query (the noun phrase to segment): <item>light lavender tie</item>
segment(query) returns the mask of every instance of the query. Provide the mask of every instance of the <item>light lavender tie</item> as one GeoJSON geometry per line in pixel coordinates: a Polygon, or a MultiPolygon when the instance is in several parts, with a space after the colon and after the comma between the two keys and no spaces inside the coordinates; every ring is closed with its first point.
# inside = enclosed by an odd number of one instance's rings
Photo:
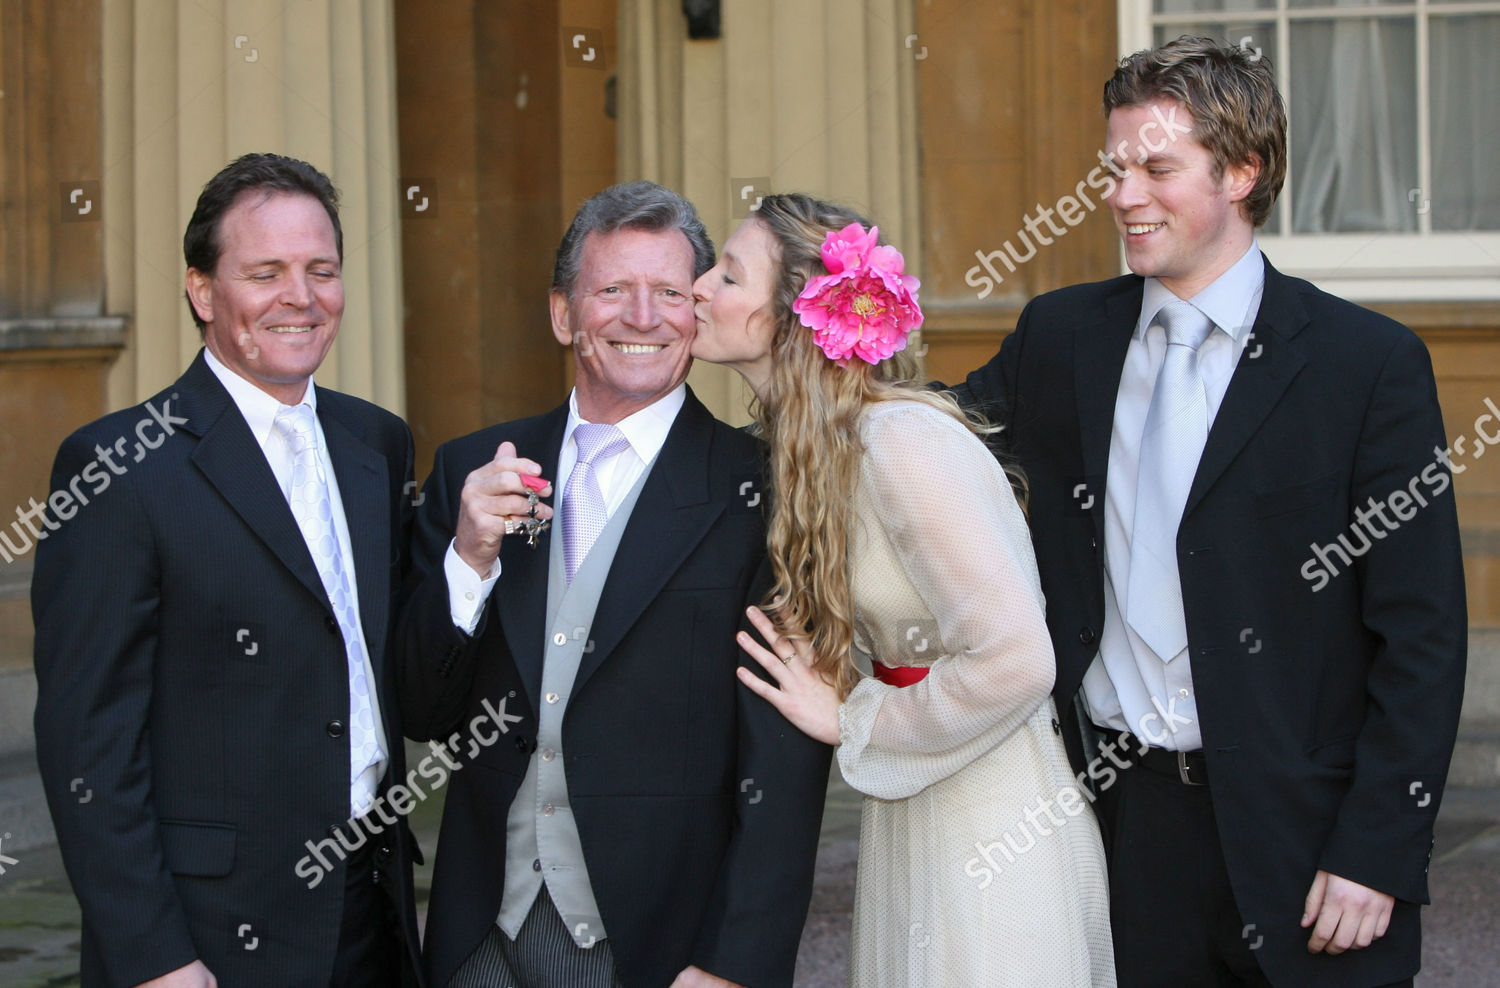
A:
{"type": "Polygon", "coordinates": [[[1127,622],[1163,661],[1172,661],[1187,645],[1184,611],[1175,542],[1186,501],[1206,440],[1208,428],[1207,400],[1196,353],[1213,328],[1212,321],[1188,302],[1176,299],[1164,306],[1153,321],[1166,331],[1168,348],[1155,385],[1139,452],[1136,500],[1132,530],[1126,604],[1127,622]]]}
{"type": "Polygon", "coordinates": [[[569,478],[563,499],[562,512],[566,578],[569,585],[608,519],[604,498],[594,470],[594,461],[616,455],[629,447],[629,441],[617,427],[609,424],[584,423],[575,427],[574,436],[578,451],[578,460],[569,478]]]}
{"type": "Polygon", "coordinates": [[[349,691],[350,802],[354,817],[362,816],[373,803],[377,781],[373,772],[365,772],[384,757],[376,734],[363,653],[361,628],[335,529],[327,479],[318,453],[318,440],[313,409],[305,403],[279,411],[273,425],[284,438],[294,458],[289,504],[314,561],[343,636],[346,648],[349,691]]]}

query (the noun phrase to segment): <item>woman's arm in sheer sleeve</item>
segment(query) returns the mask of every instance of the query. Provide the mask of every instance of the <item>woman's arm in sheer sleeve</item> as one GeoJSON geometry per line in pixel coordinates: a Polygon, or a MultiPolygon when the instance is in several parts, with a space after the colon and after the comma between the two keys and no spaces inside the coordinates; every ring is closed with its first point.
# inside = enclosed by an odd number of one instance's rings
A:
{"type": "MultiPolygon", "coordinates": [[[[850,784],[868,795],[886,799],[905,798],[958,771],[1008,736],[1046,700],[1055,679],[1055,661],[1046,626],[1027,525],[1007,480],[981,442],[951,417],[925,405],[897,405],[871,410],[866,426],[862,478],[881,525],[910,581],[937,622],[942,652],[923,681],[901,689],[870,679],[862,680],[840,708],[840,767],[850,784]]],[[[903,657],[875,655],[876,659],[900,666],[903,657]]]]}

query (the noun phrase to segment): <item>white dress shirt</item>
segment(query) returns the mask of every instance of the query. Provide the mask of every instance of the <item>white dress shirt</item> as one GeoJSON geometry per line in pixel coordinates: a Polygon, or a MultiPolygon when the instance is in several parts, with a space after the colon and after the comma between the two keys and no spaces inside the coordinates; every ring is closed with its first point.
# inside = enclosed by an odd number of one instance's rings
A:
{"type": "MultiPolygon", "coordinates": [[[[594,461],[594,473],[605,501],[607,515],[611,517],[648,465],[658,454],[685,400],[686,386],[680,385],[662,398],[615,424],[630,442],[627,448],[611,457],[601,457],[594,461]]],[[[455,626],[470,635],[477,625],[480,612],[501,572],[498,557],[483,580],[457,553],[454,541],[450,543],[443,562],[450,593],[450,611],[455,626]]],[[[554,493],[553,535],[558,538],[557,528],[561,523],[561,498],[577,459],[576,427],[587,422],[578,412],[576,389],[569,397],[569,411],[556,477],[551,479],[554,493]]],[[[540,459],[529,451],[517,450],[517,456],[540,459]]]]}
{"type": "MultiPolygon", "coordinates": [[[[1133,518],[1135,514],[1140,445],[1155,385],[1167,348],[1165,331],[1152,323],[1162,307],[1177,297],[1155,278],[1146,278],[1138,321],[1126,354],[1116,399],[1107,475],[1105,511],[1105,613],[1099,652],[1084,675],[1084,699],[1095,724],[1130,732],[1156,746],[1187,751],[1203,747],[1187,648],[1166,661],[1161,660],[1124,620],[1123,594],[1128,583],[1133,518]]],[[[1212,320],[1216,326],[1198,350],[1198,364],[1205,391],[1210,429],[1251,333],[1264,288],[1264,265],[1258,244],[1253,241],[1248,251],[1220,277],[1188,301],[1212,320]]]]}
{"type": "MultiPolygon", "coordinates": [[[[205,347],[205,362],[228,392],[262,450],[285,498],[289,499],[295,458],[285,439],[274,428],[275,418],[284,406],[276,399],[228,368],[205,347]]],[[[321,423],[316,416],[316,390],[310,377],[301,402],[313,408],[318,437],[318,454],[327,477],[331,510],[356,617],[359,612],[358,579],[349,531],[336,476],[321,423]]],[[[364,770],[366,792],[375,792],[388,762],[388,754],[376,680],[371,663],[367,644],[361,635],[359,651],[364,664],[378,752],[378,761],[364,770]]]]}

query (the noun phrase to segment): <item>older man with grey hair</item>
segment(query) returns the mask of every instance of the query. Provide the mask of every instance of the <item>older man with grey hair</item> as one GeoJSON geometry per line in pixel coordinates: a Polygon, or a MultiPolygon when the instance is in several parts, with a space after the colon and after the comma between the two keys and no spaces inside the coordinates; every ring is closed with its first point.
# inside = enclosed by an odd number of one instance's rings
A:
{"type": "Polygon", "coordinates": [[[606,189],[584,204],[559,245],[550,300],[553,335],[574,351],[576,387],[567,401],[544,415],[490,427],[439,448],[419,512],[413,555],[419,579],[397,633],[407,731],[416,739],[452,739],[466,768],[453,776],[439,841],[426,938],[426,965],[433,986],[789,985],[809,898],[830,750],[790,727],[769,704],[736,685],[736,669],[744,660],[733,633],[768,585],[757,440],[714,419],[685,384],[695,330],[692,282],[713,264],[714,250],[691,203],[659,185],[639,181],[606,189]],[[508,736],[495,743],[463,745],[462,724],[498,720],[508,736]]]}

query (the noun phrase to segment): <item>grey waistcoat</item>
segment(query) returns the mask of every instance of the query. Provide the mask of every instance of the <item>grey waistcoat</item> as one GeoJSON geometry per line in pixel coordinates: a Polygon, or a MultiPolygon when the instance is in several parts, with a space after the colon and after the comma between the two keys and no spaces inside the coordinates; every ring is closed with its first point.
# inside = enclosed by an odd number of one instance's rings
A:
{"type": "Polygon", "coordinates": [[[544,880],[557,911],[580,947],[587,948],[606,936],[591,887],[567,789],[561,738],[563,720],[583,654],[592,648],[591,626],[613,559],[641,491],[654,465],[653,459],[617,507],[580,566],[571,585],[566,584],[561,513],[557,513],[550,542],[547,638],[544,646],[536,747],[507,817],[505,887],[497,923],[514,941],[544,880]]]}

